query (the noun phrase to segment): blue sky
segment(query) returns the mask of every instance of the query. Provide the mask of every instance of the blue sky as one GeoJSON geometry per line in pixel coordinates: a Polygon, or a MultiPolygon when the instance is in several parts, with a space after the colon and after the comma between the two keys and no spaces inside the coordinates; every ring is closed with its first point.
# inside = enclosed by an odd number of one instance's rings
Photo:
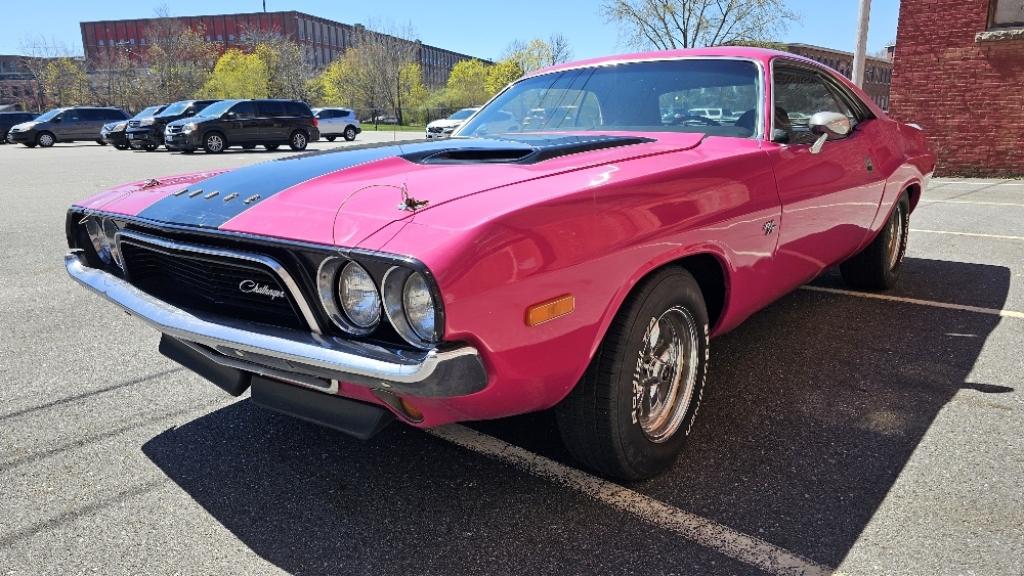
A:
{"type": "MultiPolygon", "coordinates": [[[[485,58],[498,58],[512,38],[527,39],[559,32],[570,40],[576,59],[611,54],[628,50],[618,42],[617,28],[604,22],[598,11],[598,0],[520,0],[500,4],[491,0],[344,0],[267,0],[267,10],[297,10],[347,23],[383,22],[403,26],[410,24],[423,42],[485,58]]],[[[70,0],[42,0],[31,2],[18,2],[4,10],[0,23],[0,53],[18,54],[24,42],[42,37],[62,43],[75,53],[82,53],[79,21],[150,17],[157,7],[166,4],[175,16],[258,11],[262,9],[261,0],[112,0],[92,1],[70,0]]],[[[793,25],[781,40],[819,45],[849,51],[854,48],[858,0],[788,0],[791,9],[801,15],[801,21],[793,25]]],[[[896,38],[899,0],[873,0],[871,24],[869,30],[869,51],[874,52],[896,38]]]]}

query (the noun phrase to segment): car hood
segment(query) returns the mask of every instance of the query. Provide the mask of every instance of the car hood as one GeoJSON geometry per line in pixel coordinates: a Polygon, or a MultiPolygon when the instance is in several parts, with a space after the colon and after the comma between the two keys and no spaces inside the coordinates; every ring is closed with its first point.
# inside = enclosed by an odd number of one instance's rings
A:
{"type": "Polygon", "coordinates": [[[21,131],[28,130],[40,123],[32,120],[27,122],[19,123],[11,127],[10,131],[21,131]]]}
{"type": "Polygon", "coordinates": [[[119,187],[82,203],[81,207],[128,215],[160,223],[236,232],[340,246],[358,246],[361,241],[388,224],[472,194],[587,167],[695,147],[703,140],[703,133],[661,134],[523,134],[513,138],[457,138],[433,141],[425,140],[351,147],[290,157],[212,175],[194,174],[171,180],[161,179],[119,187]]]}

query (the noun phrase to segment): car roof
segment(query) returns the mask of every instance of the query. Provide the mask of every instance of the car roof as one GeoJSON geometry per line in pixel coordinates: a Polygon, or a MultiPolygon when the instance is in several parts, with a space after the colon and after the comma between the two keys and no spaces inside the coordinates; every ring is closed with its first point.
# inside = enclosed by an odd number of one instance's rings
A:
{"type": "Polygon", "coordinates": [[[724,58],[747,59],[761,62],[766,64],[773,58],[781,57],[808,62],[817,65],[816,61],[788,52],[758,47],[736,46],[720,46],[718,47],[681,49],[639,52],[614,55],[564,63],[542,68],[526,75],[526,77],[541,75],[555,71],[628,62],[665,60],[691,58],[724,58]]]}

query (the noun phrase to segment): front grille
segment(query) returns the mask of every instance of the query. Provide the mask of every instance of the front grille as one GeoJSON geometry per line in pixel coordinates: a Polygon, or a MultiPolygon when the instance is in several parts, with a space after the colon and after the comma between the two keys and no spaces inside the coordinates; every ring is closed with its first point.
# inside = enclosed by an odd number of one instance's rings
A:
{"type": "Polygon", "coordinates": [[[133,242],[122,241],[120,245],[124,260],[127,280],[140,289],[175,306],[194,312],[209,312],[244,320],[291,328],[309,330],[308,325],[304,322],[292,297],[273,271],[258,262],[167,250],[133,242]]]}
{"type": "Polygon", "coordinates": [[[129,127],[135,128],[140,126],[140,121],[136,120],[131,120],[127,123],[129,127]]]}
{"type": "Polygon", "coordinates": [[[443,132],[443,128],[441,127],[428,127],[427,130],[431,133],[441,133],[443,132]]]}

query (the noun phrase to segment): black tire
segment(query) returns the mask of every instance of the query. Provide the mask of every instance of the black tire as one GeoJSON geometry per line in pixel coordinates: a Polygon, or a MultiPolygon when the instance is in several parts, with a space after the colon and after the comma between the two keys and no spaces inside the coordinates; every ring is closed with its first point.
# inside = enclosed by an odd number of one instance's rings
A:
{"type": "Polygon", "coordinates": [[[191,148],[184,148],[180,150],[182,154],[193,154],[195,150],[191,148]]]}
{"type": "Polygon", "coordinates": [[[252,150],[256,148],[256,144],[244,144],[240,147],[244,150],[252,150]]]}
{"type": "Polygon", "coordinates": [[[222,133],[214,131],[212,131],[204,135],[203,140],[203,148],[207,153],[216,154],[222,153],[228,146],[226,139],[222,133]]]}
{"type": "Polygon", "coordinates": [[[278,149],[280,145],[278,144],[265,144],[264,147],[267,151],[274,151],[278,149]]]}
{"type": "Polygon", "coordinates": [[[334,142],[336,140],[336,136],[332,135],[330,136],[325,136],[325,139],[330,142],[334,142]]]}
{"type": "Polygon", "coordinates": [[[869,290],[885,290],[893,287],[898,279],[908,241],[910,205],[908,195],[904,192],[896,203],[885,225],[873,241],[860,252],[841,264],[840,271],[845,281],[853,287],[869,290]]]}
{"type": "Polygon", "coordinates": [[[33,148],[36,147],[36,143],[21,143],[25,146],[29,148],[33,148]]]}
{"type": "Polygon", "coordinates": [[[355,140],[357,134],[354,126],[350,125],[345,128],[343,133],[343,137],[344,137],[346,141],[351,141],[355,140]]]}
{"type": "Polygon", "coordinates": [[[36,139],[36,143],[41,147],[52,147],[56,142],[56,138],[51,132],[43,131],[37,135],[36,139]]]}
{"type": "MultiPolygon", "coordinates": [[[[573,390],[556,408],[556,416],[563,441],[571,455],[586,467],[610,477],[630,481],[650,478],[671,466],[680,453],[698,410],[707,372],[708,318],[704,298],[696,281],[690,273],[681,267],[669,267],[654,273],[635,288],[623,304],[583,377],[573,390]],[[683,334],[690,344],[678,356],[686,361],[676,366],[684,380],[670,407],[665,430],[656,437],[651,434],[659,429],[647,430],[642,402],[648,397],[641,382],[652,377],[651,363],[644,367],[644,359],[647,354],[652,328],[669,315],[683,319],[684,332],[672,331],[666,334],[683,334]]],[[[661,369],[654,382],[667,383],[661,369]]],[[[664,367],[672,364],[658,361],[664,367]]]]}
{"type": "Polygon", "coordinates": [[[107,146],[107,143],[104,141],[100,139],[96,140],[96,143],[102,146],[107,146]]]}
{"type": "Polygon", "coordinates": [[[289,147],[294,151],[300,151],[305,150],[308,144],[308,134],[302,130],[294,130],[289,138],[289,147]]]}

